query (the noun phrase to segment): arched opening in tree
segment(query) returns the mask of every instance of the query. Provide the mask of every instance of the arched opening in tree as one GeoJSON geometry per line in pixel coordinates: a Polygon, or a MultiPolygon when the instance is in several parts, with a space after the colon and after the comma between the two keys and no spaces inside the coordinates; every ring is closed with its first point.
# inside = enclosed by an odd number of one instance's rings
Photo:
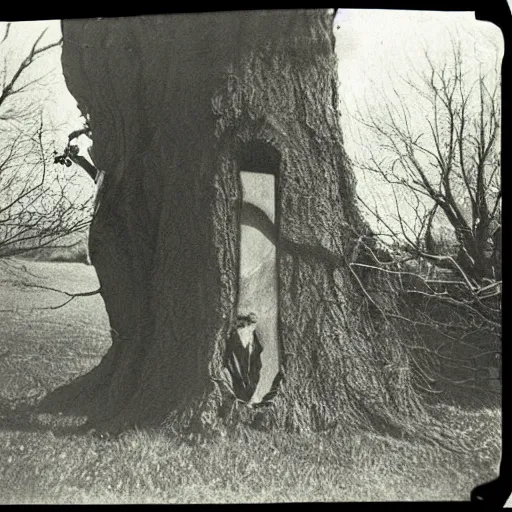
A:
{"type": "Polygon", "coordinates": [[[230,337],[226,349],[226,362],[234,382],[238,383],[237,398],[252,403],[260,403],[262,399],[270,390],[279,369],[279,339],[278,328],[279,316],[277,253],[276,199],[276,187],[280,158],[278,152],[269,144],[258,140],[244,145],[239,162],[242,193],[240,221],[240,268],[237,310],[238,319],[236,327],[230,337]]]}

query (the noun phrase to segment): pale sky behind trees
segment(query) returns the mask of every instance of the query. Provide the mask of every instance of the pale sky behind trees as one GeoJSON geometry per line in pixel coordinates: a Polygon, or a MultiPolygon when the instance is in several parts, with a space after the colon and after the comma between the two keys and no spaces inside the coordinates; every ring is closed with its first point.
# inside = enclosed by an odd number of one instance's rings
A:
{"type": "MultiPolygon", "coordinates": [[[[433,119],[432,105],[412,91],[402,78],[407,78],[415,84],[420,85],[419,75],[429,69],[425,51],[439,70],[446,62],[448,73],[453,67],[453,46],[460,44],[465,88],[469,89],[482,73],[491,90],[498,79],[504,50],[503,36],[500,29],[492,23],[476,20],[474,12],[445,12],[339,9],[335,18],[334,31],[337,41],[336,47],[339,63],[338,69],[341,122],[345,148],[354,165],[357,182],[357,192],[370,209],[385,218],[388,225],[400,232],[394,196],[396,194],[400,203],[400,216],[412,226],[416,217],[416,210],[405,188],[388,185],[369,171],[360,171],[358,162],[366,164],[370,151],[386,159],[386,151],[380,151],[379,140],[356,119],[368,120],[368,111],[389,120],[385,114],[385,107],[392,104],[401,111],[401,103],[407,108],[409,121],[413,134],[428,133],[428,121],[433,119]]],[[[452,228],[439,213],[434,222],[434,232],[446,239],[454,238],[452,228]]],[[[379,231],[374,217],[363,207],[362,211],[372,227],[379,231]]],[[[428,201],[424,206],[430,208],[428,201]]],[[[420,154],[417,158],[426,158],[420,154]]]]}
{"type": "Polygon", "coordinates": [[[494,64],[497,47],[500,61],[503,55],[504,46],[501,30],[492,23],[476,20],[474,12],[464,12],[339,9],[334,20],[334,32],[337,40],[336,49],[339,62],[340,101],[342,105],[342,128],[349,153],[353,151],[353,137],[350,133],[351,120],[346,118],[347,111],[352,111],[352,105],[366,97],[372,98],[378,88],[384,89],[397,80],[397,75],[408,75],[426,68],[426,63],[422,52],[425,47],[432,56],[435,63],[451,53],[452,44],[450,37],[461,42],[466,63],[473,66],[477,73],[480,63],[485,67],[494,64]]]}

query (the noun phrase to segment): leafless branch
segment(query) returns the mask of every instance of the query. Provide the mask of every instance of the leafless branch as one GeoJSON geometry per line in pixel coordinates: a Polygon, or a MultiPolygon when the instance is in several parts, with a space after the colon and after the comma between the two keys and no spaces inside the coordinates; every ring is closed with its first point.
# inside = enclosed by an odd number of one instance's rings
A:
{"type": "MultiPolygon", "coordinates": [[[[28,54],[15,71],[10,80],[8,80],[0,95],[0,108],[7,98],[19,91],[15,88],[19,79],[25,70],[28,69],[35,59],[53,48],[60,46],[62,42],[62,38],[58,41],[40,47],[38,46],[48,29],[45,29],[37,38],[28,54]]],[[[8,31],[3,39],[5,40],[8,35],[8,31]]]]}
{"type": "Polygon", "coordinates": [[[0,44],[5,42],[9,35],[10,30],[11,26],[11,24],[10,22],[6,24],[6,28],[4,36],[0,44]]]}
{"type": "Polygon", "coordinates": [[[96,295],[101,293],[101,288],[92,291],[84,292],[71,293],[63,290],[51,287],[30,283],[20,282],[22,283],[17,283],[23,287],[39,289],[56,292],[65,295],[69,298],[61,304],[54,306],[48,306],[28,308],[5,309],[1,309],[0,312],[12,312],[22,310],[32,311],[33,310],[54,310],[59,309],[70,303],[73,300],[78,297],[88,297],[96,295]]]}

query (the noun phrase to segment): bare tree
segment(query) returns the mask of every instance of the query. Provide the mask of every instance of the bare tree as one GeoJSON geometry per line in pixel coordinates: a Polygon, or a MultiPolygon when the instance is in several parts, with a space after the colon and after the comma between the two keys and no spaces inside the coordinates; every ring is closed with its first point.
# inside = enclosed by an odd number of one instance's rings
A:
{"type": "MultiPolygon", "coordinates": [[[[454,43],[451,58],[440,65],[425,51],[424,55],[426,67],[414,77],[403,78],[407,86],[406,93],[395,87],[392,98],[383,96],[382,109],[376,110],[368,105],[360,120],[372,135],[365,146],[365,158],[358,163],[362,169],[374,173],[391,186],[398,228],[394,230],[384,225],[388,235],[405,243],[409,251],[427,258],[435,265],[447,266],[459,272],[463,271],[476,284],[500,279],[501,193],[499,144],[500,126],[500,83],[498,66],[486,74],[480,69],[475,78],[471,78],[459,44],[454,43]],[[457,241],[455,253],[443,252],[435,235],[436,222],[450,225],[457,241]],[[449,260],[438,256],[451,256],[454,261],[449,260]]],[[[376,217],[383,217],[371,206],[369,212],[376,217]]]]}
{"type": "Polygon", "coordinates": [[[61,45],[61,40],[44,44],[46,30],[41,31],[20,62],[15,60],[8,44],[14,30],[8,22],[0,41],[0,56],[4,64],[0,74],[0,258],[17,256],[39,248],[66,244],[67,235],[84,230],[90,222],[91,199],[81,197],[78,169],[74,168],[65,168],[55,165],[54,132],[51,123],[45,118],[40,93],[41,87],[45,85],[45,79],[51,72],[44,72],[38,62],[61,45]]]}
{"type": "Polygon", "coordinates": [[[451,56],[439,64],[426,49],[424,69],[413,76],[402,77],[403,90],[396,81],[390,94],[382,92],[378,109],[366,101],[366,107],[358,111],[364,150],[356,163],[362,171],[377,177],[376,183],[388,185],[390,194],[388,204],[393,213],[387,216],[378,206],[360,197],[360,202],[379,227],[375,235],[388,245],[385,259],[375,254],[366,262],[353,262],[354,268],[378,274],[378,293],[366,289],[369,298],[383,311],[383,315],[407,324],[410,340],[453,371],[465,369],[473,373],[469,377],[453,379],[459,384],[474,384],[476,373],[500,352],[501,324],[501,192],[500,169],[500,80],[497,48],[495,65],[489,71],[468,66],[460,46],[453,40],[451,56]],[[402,301],[385,302],[385,289],[400,288],[402,301]],[[443,240],[441,233],[443,227],[453,236],[443,240]],[[426,329],[434,342],[423,343],[426,329]]]}

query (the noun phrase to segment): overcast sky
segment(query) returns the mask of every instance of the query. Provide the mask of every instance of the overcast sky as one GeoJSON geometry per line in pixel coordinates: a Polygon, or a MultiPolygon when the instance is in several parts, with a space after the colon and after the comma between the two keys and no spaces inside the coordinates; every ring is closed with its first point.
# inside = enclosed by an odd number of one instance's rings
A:
{"type": "Polygon", "coordinates": [[[498,49],[501,57],[503,53],[503,39],[500,29],[491,23],[476,20],[474,12],[456,12],[368,10],[339,9],[333,24],[337,42],[336,47],[339,64],[340,99],[343,116],[342,127],[348,152],[354,151],[351,129],[353,124],[352,120],[345,115],[352,110],[356,103],[375,96],[376,88],[383,88],[395,81],[398,74],[405,75],[416,72],[426,65],[422,49],[427,48],[430,55],[440,61],[451,48],[450,35],[461,42],[469,65],[473,64],[476,72],[481,62],[485,67],[495,60],[494,44],[498,49]]]}
{"type": "MultiPolygon", "coordinates": [[[[400,101],[408,108],[410,126],[415,134],[428,132],[427,119],[432,117],[432,107],[415,94],[411,96],[411,89],[400,77],[410,77],[414,83],[419,83],[417,75],[427,69],[425,50],[435,64],[440,66],[452,58],[452,40],[461,46],[462,63],[468,88],[475,81],[481,72],[491,80],[498,77],[495,69],[500,69],[503,52],[503,39],[500,29],[491,23],[476,20],[474,12],[446,12],[367,10],[344,10],[338,10],[334,23],[338,68],[341,121],[345,148],[349,156],[354,162],[358,194],[371,209],[383,215],[390,226],[397,228],[395,194],[397,194],[401,214],[412,226],[419,210],[403,188],[397,188],[376,179],[374,173],[358,170],[357,162],[368,162],[368,145],[379,159],[388,158],[389,154],[383,153],[371,134],[355,117],[367,119],[366,108],[373,113],[383,113],[385,107],[391,100],[400,101]],[[392,86],[397,88],[398,96],[393,94],[392,86]]],[[[442,229],[445,236],[449,236],[450,230],[438,214],[436,229],[442,229]]],[[[374,229],[379,230],[374,218],[363,208],[363,212],[374,229]]]]}

